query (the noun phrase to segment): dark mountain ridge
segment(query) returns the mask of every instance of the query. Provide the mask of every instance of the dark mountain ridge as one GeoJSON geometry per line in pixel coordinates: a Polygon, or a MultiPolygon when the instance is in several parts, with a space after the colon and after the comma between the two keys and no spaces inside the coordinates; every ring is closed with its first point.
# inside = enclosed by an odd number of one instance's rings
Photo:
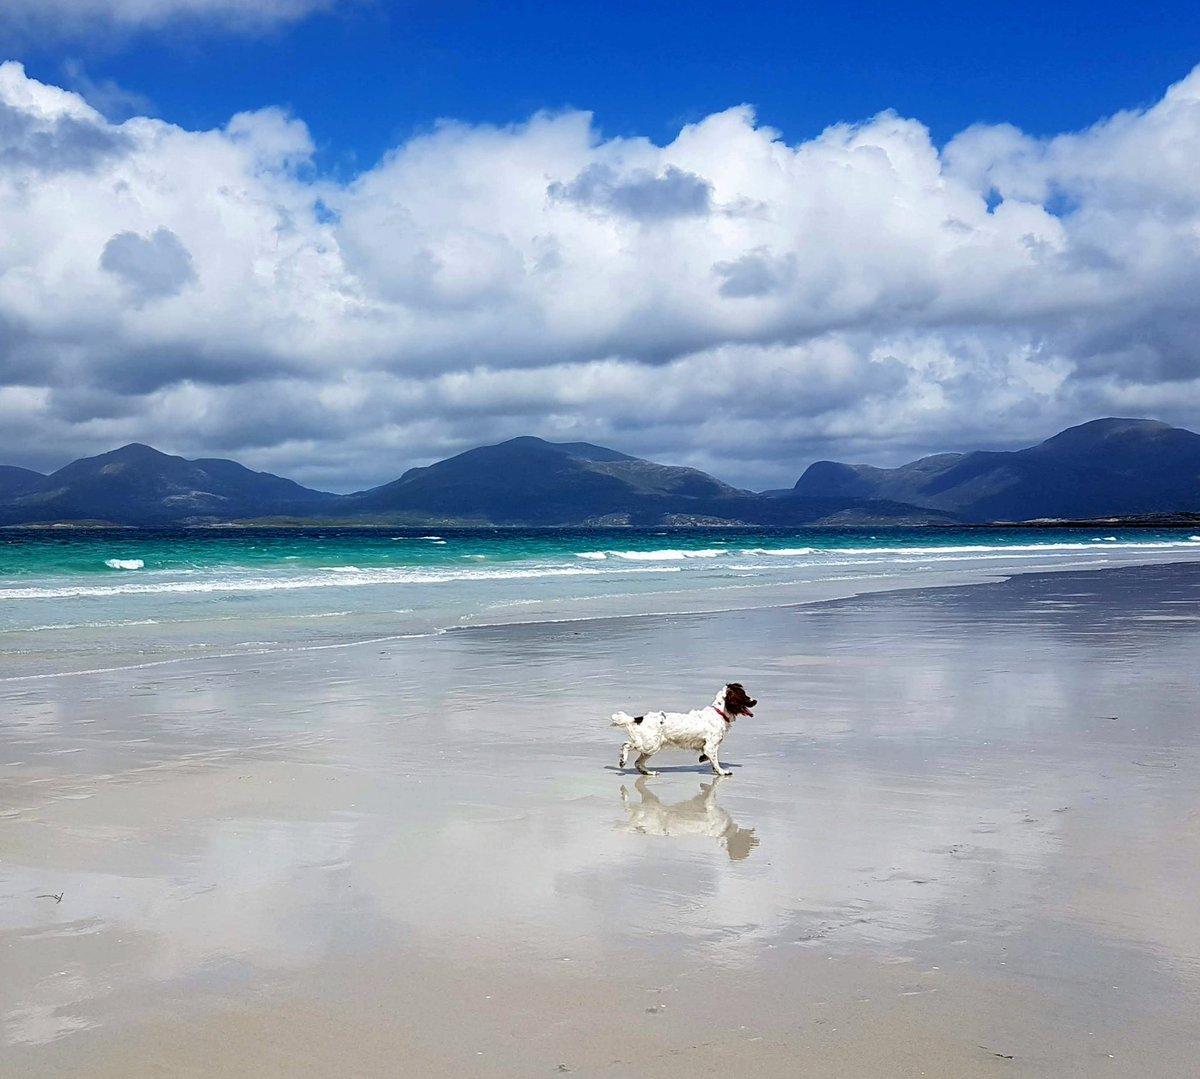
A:
{"type": "Polygon", "coordinates": [[[97,520],[134,526],[197,525],[244,521],[305,523],[545,526],[594,525],[916,525],[1187,513],[1200,508],[1200,435],[1152,420],[1104,419],[1074,427],[1025,450],[935,454],[893,469],[825,461],[812,464],[790,492],[756,493],[735,488],[696,469],[660,464],[589,443],[554,443],[528,436],[470,450],[427,466],[411,468],[394,481],[349,495],[328,494],[222,459],[185,460],[137,443],[71,463],[48,476],[26,469],[0,466],[0,525],[97,520]]]}
{"type": "Polygon", "coordinates": [[[932,455],[892,469],[825,461],[813,463],[797,482],[792,495],[807,497],[848,497],[892,499],[955,514],[970,522],[1029,520],[1048,517],[1081,519],[1154,513],[1180,513],[1200,507],[1200,435],[1153,420],[1106,417],[1068,429],[1034,446],[1015,451],[981,451],[932,455]]]}
{"type": "Polygon", "coordinates": [[[716,510],[728,511],[758,497],[749,492],[739,491],[695,469],[657,464],[584,443],[557,444],[526,436],[495,445],[476,448],[426,467],[410,469],[394,482],[346,497],[340,511],[356,513],[422,513],[445,516],[469,515],[499,524],[566,524],[617,514],[655,518],[672,512],[713,515],[716,510]]]}
{"type": "Polygon", "coordinates": [[[47,477],[35,471],[14,466],[0,465],[0,502],[38,489],[45,481],[47,477]]]}
{"type": "Polygon", "coordinates": [[[249,520],[323,523],[553,525],[605,524],[618,525],[762,524],[783,526],[820,523],[953,523],[949,515],[884,501],[853,498],[812,498],[774,499],[732,487],[696,469],[659,464],[586,443],[552,443],[526,435],[494,446],[479,447],[431,465],[410,469],[391,483],[343,496],[314,491],[271,474],[254,472],[232,461],[206,459],[190,461],[138,444],[77,461],[46,477],[31,472],[33,486],[0,501],[0,524],[14,525],[61,521],[103,521],[128,525],[197,525],[249,520]]]}
{"type": "Polygon", "coordinates": [[[346,497],[337,512],[359,516],[401,516],[411,519],[457,520],[506,525],[556,525],[589,524],[638,525],[726,523],[790,525],[812,523],[838,513],[856,513],[863,520],[950,520],[945,515],[856,498],[806,499],[785,506],[755,493],[732,487],[696,469],[659,464],[586,443],[552,443],[529,435],[495,445],[476,448],[426,467],[411,469],[394,482],[346,497]]]}
{"type": "Polygon", "coordinates": [[[18,493],[8,495],[0,505],[0,524],[18,524],[60,520],[104,520],[119,524],[149,525],[178,523],[198,518],[229,519],[271,513],[314,512],[338,497],[310,490],[290,480],[253,471],[233,461],[218,459],[187,460],[135,443],[98,456],[76,460],[48,476],[40,476],[18,493]]]}

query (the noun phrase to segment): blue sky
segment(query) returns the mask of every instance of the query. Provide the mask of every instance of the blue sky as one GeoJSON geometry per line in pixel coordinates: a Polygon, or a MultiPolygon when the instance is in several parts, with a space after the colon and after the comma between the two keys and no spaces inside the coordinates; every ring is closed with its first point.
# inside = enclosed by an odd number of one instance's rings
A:
{"type": "Polygon", "coordinates": [[[136,440],[185,456],[226,456],[333,491],[364,487],[477,444],[525,434],[594,442],[759,488],[790,485],[814,458],[894,465],[931,451],[1028,446],[1064,427],[1106,415],[1149,416],[1195,429],[1200,409],[1200,11],[1195,4],[798,5],[407,2],[352,0],[5,0],[0,19],[0,462],[44,470],[136,440]]]}
{"type": "Polygon", "coordinates": [[[1039,135],[1075,130],[1120,109],[1150,103],[1200,59],[1200,8],[1195,3],[1029,2],[983,5],[944,0],[913,4],[869,0],[855,4],[651,2],[484,3],[479,0],[362,1],[257,32],[229,32],[226,17],[120,34],[85,27],[80,33],[8,35],[8,51],[41,80],[69,84],[80,70],[95,83],[110,81],[146,100],[154,114],[190,128],[216,127],[237,111],[280,104],[304,119],[314,135],[323,167],[348,171],[370,166],[385,151],[440,118],[502,124],[523,120],[540,109],[590,109],[605,135],[641,134],[666,143],[683,123],[746,102],[791,142],[813,137],[831,122],[862,120],[886,108],[923,121],[939,144],[974,122],[1007,122],[1039,135]]]}

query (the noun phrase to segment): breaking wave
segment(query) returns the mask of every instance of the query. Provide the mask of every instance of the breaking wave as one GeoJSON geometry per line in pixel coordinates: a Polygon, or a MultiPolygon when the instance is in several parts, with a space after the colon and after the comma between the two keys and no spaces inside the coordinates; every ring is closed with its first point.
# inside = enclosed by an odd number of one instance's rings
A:
{"type": "MultiPolygon", "coordinates": [[[[376,585],[423,585],[462,581],[497,581],[582,576],[605,572],[598,569],[570,566],[542,566],[523,569],[471,569],[449,570],[382,569],[354,571],[349,567],[342,567],[304,577],[266,577],[171,580],[119,585],[68,585],[53,587],[28,586],[0,589],[0,598],[9,600],[116,596],[125,595],[224,593],[257,593],[338,587],[360,587],[376,585]]],[[[628,568],[618,571],[623,574],[662,572],[679,572],[677,567],[628,568]]]]}
{"type": "Polygon", "coordinates": [[[731,553],[725,548],[711,548],[709,549],[671,549],[646,551],[624,550],[578,552],[575,557],[582,559],[603,560],[610,558],[629,561],[652,562],[677,561],[696,558],[703,559],[714,558],[731,553]]]}
{"type": "Polygon", "coordinates": [[[129,559],[111,558],[105,560],[105,565],[112,569],[119,570],[139,570],[144,568],[144,560],[140,559],[129,559]]]}

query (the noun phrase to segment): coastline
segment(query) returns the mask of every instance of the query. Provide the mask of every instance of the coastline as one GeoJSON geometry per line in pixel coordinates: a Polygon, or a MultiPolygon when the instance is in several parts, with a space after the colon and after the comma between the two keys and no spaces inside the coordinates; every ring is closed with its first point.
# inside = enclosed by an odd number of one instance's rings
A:
{"type": "Polygon", "coordinates": [[[327,651],[202,659],[155,672],[113,671],[3,689],[12,723],[5,756],[2,946],[12,975],[0,989],[0,1063],[24,1076],[169,1074],[438,1075],[630,1074],[695,1075],[740,1070],[759,1075],[929,1075],[1160,1076],[1184,1074],[1197,1046],[1189,1017],[1200,990],[1192,901],[1200,843],[1194,815],[1200,747],[1189,661],[1200,642],[1200,564],[1029,574],[989,584],[896,590],[795,607],[462,628],[451,634],[327,651]],[[658,780],[618,774],[605,714],[619,707],[700,705],[721,679],[739,679],[760,699],[759,717],[738,723],[724,754],[736,775],[716,783],[685,756],[663,756],[658,780]]]}
{"type": "MultiPolygon", "coordinates": [[[[70,520],[0,524],[0,531],[84,530],[121,530],[152,532],[162,530],[190,531],[251,529],[344,530],[427,528],[468,531],[484,529],[502,532],[528,531],[563,532],[583,528],[621,533],[651,526],[592,519],[564,525],[497,523],[481,519],[443,518],[432,516],[381,520],[284,517],[142,525],[96,520],[70,520]]],[[[960,530],[1019,529],[1048,529],[1139,528],[1194,530],[1200,526],[1200,512],[1184,511],[1089,518],[1033,518],[1024,520],[966,521],[931,520],[914,524],[889,518],[852,523],[813,523],[797,526],[775,525],[780,531],[794,531],[798,528],[834,533],[876,528],[917,531],[927,529],[960,530]]],[[[652,526],[667,532],[706,529],[755,532],[773,526],[707,517],[652,526]]]]}

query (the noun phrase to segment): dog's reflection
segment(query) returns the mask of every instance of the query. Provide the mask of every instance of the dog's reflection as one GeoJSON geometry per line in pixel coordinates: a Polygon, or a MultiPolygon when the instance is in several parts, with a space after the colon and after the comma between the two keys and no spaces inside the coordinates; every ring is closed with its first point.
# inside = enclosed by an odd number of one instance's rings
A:
{"type": "Polygon", "coordinates": [[[665,804],[650,789],[645,778],[639,778],[634,785],[641,798],[640,803],[633,803],[624,784],[620,789],[622,803],[628,815],[627,829],[644,834],[662,836],[708,836],[717,839],[732,860],[746,859],[759,843],[753,828],[740,828],[717,801],[716,794],[721,778],[700,785],[700,792],[692,798],[677,803],[665,804]]]}

